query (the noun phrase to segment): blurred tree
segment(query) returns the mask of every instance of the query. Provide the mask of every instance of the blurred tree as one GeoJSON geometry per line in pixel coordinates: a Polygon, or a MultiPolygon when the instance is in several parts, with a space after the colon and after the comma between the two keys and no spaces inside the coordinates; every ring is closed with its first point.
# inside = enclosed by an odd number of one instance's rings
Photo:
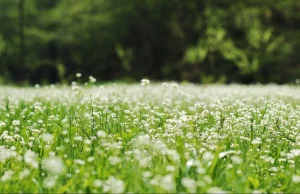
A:
{"type": "Polygon", "coordinates": [[[275,82],[279,83],[290,82],[300,76],[300,59],[297,54],[300,48],[300,5],[298,0],[283,0],[275,4],[270,0],[261,1],[257,0],[230,0],[226,1],[216,0],[191,0],[187,1],[175,0],[170,1],[152,0],[88,0],[84,1],[76,0],[16,0],[0,0],[0,74],[5,80],[17,82],[28,80],[33,83],[45,81],[43,77],[49,77],[48,81],[53,82],[74,80],[76,72],[81,72],[86,80],[89,75],[95,76],[99,80],[129,79],[138,80],[145,76],[152,79],[163,80],[185,80],[197,82],[240,82],[244,83],[261,82],[275,82]],[[55,76],[50,77],[46,72],[51,72],[55,76]]]}

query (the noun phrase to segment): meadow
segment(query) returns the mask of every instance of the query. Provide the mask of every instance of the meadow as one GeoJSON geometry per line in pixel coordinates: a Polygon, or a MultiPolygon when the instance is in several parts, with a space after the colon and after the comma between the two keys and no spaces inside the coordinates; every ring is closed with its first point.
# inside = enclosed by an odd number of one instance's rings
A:
{"type": "Polygon", "coordinates": [[[203,85],[168,83],[152,83],[148,80],[142,80],[140,84],[114,84],[96,85],[92,83],[81,85],[74,83],[70,86],[18,87],[0,86],[0,192],[42,192],[69,193],[73,192],[96,193],[102,192],[109,193],[138,192],[149,193],[199,192],[214,193],[224,192],[229,193],[300,192],[300,87],[284,85],[252,85],[248,86],[238,85],[203,85]]]}

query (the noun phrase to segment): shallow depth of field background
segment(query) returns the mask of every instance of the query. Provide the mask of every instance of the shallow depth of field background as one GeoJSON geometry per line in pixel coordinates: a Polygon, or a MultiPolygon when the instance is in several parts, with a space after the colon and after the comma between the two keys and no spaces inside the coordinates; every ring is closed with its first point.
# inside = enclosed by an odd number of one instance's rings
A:
{"type": "Polygon", "coordinates": [[[130,193],[134,192],[149,193],[291,193],[300,193],[300,0],[72,0],[0,0],[0,193],[130,193]]]}
{"type": "Polygon", "coordinates": [[[92,74],[98,81],[120,81],[133,82],[145,78],[161,81],[169,80],[186,81],[197,83],[275,83],[294,83],[300,76],[300,4],[298,0],[283,0],[274,2],[274,0],[229,0],[225,1],[217,0],[191,0],[185,1],[175,0],[43,0],[0,0],[0,83],[26,85],[52,83],[68,83],[74,80],[77,72],[83,73],[82,81],[92,74]]]}

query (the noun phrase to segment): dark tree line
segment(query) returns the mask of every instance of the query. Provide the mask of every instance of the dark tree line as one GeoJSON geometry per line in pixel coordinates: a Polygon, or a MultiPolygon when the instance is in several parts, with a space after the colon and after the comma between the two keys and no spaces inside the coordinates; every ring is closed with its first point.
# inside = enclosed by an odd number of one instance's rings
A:
{"type": "Polygon", "coordinates": [[[284,0],[280,1],[266,0],[185,0],[74,0],[0,0],[0,83],[48,83],[69,81],[74,80],[76,72],[80,72],[87,78],[90,74],[102,81],[113,80],[125,80],[130,81],[139,80],[144,77],[157,80],[167,80],[190,81],[199,83],[218,82],[230,83],[234,82],[245,83],[262,82],[289,83],[300,77],[300,0],[284,0]]]}

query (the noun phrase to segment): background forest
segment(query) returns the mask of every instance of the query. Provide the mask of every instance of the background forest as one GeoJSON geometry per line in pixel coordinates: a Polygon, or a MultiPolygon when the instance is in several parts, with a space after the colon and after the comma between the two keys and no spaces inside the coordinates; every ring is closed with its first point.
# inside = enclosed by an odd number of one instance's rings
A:
{"type": "Polygon", "coordinates": [[[145,77],[157,81],[167,80],[188,81],[198,83],[211,83],[215,82],[224,83],[291,83],[300,77],[300,0],[294,0],[178,0],[0,0],[0,83],[26,84],[68,82],[76,79],[75,74],[79,71],[83,76],[82,81],[91,75],[101,81],[135,81],[145,77]]]}

